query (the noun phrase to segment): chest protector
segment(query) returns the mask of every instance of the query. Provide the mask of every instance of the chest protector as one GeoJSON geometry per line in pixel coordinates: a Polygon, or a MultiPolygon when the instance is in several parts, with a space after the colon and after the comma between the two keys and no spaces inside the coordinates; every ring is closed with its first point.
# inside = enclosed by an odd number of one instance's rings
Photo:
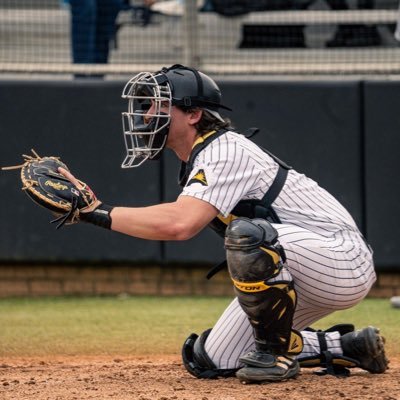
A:
{"type": "MultiPolygon", "coordinates": [[[[243,200],[239,201],[229,215],[225,217],[220,214],[208,225],[222,237],[224,237],[226,229],[230,222],[239,217],[246,217],[251,219],[258,218],[265,219],[272,223],[282,223],[272,206],[273,203],[278,196],[285,183],[289,171],[291,167],[274,155],[265,149],[261,147],[260,148],[266,153],[280,166],[274,180],[269,189],[261,200],[255,199],[243,200]]],[[[221,129],[217,131],[212,131],[202,136],[195,144],[190,155],[189,159],[186,163],[182,162],[179,174],[179,183],[181,187],[185,186],[192,170],[195,159],[200,152],[214,140],[229,131],[225,129],[221,129]]],[[[248,137],[253,136],[258,130],[252,132],[248,137]]]]}

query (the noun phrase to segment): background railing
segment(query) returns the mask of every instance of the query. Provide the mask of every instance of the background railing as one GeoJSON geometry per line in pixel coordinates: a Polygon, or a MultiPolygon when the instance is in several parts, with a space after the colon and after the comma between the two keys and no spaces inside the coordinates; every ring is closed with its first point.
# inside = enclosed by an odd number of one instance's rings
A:
{"type": "Polygon", "coordinates": [[[163,65],[182,63],[198,67],[211,74],[218,75],[250,74],[275,75],[301,74],[308,75],[318,74],[331,75],[357,74],[366,75],[400,75],[400,41],[396,40],[395,33],[399,15],[399,0],[374,0],[372,9],[359,9],[357,1],[347,0],[348,10],[331,10],[328,1],[318,0],[274,1],[274,9],[266,9],[262,1],[223,1],[169,0],[159,1],[149,7],[140,0],[125,1],[115,21],[115,31],[110,36],[110,48],[107,63],[73,62],[72,50],[71,5],[67,2],[56,0],[0,0],[0,77],[12,74],[53,74],[59,77],[83,74],[106,75],[111,78],[144,70],[157,70],[163,65]],[[242,9],[233,8],[232,4],[242,4],[242,9]],[[238,15],[228,16],[235,9],[238,15]]]}

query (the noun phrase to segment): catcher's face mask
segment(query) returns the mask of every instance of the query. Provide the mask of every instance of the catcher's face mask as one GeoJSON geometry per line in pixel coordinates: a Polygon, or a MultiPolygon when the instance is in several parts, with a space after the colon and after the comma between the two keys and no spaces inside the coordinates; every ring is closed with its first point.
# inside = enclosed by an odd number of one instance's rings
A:
{"type": "Polygon", "coordinates": [[[147,159],[155,160],[159,157],[167,141],[171,117],[171,107],[174,106],[186,110],[198,108],[208,111],[218,122],[225,122],[219,113],[219,109],[232,110],[221,104],[222,97],[219,87],[210,77],[194,69],[176,64],[168,68],[164,67],[160,71],[155,73],[143,72],[132,78],[126,85],[121,96],[129,100],[128,112],[123,113],[123,126],[127,155],[122,165],[123,168],[140,166],[147,159]]]}
{"type": "Polygon", "coordinates": [[[123,90],[122,97],[128,99],[128,111],[122,113],[122,118],[123,128],[126,150],[127,154],[121,166],[123,168],[137,167],[148,159],[158,159],[165,146],[167,140],[169,129],[172,100],[170,85],[163,75],[146,72],[142,72],[132,78],[125,86],[123,90]]]}

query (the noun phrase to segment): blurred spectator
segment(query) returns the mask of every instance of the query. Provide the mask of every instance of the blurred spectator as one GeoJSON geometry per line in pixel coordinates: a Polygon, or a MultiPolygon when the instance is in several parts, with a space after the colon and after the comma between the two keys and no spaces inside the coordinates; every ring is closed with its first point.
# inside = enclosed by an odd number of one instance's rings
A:
{"type": "MultiPolygon", "coordinates": [[[[326,47],[353,47],[376,46],[381,44],[381,38],[376,27],[372,25],[352,24],[343,24],[338,26],[333,38],[326,43],[326,47]]],[[[326,0],[330,7],[334,10],[348,10],[349,8],[346,0],[326,0]]],[[[357,0],[357,9],[374,9],[374,0],[357,0]]]]}
{"type": "MultiPolygon", "coordinates": [[[[173,16],[182,16],[184,13],[184,0],[162,0],[164,1],[156,0],[152,0],[152,4],[148,4],[151,6],[151,11],[159,13],[164,15],[173,16]]],[[[197,7],[200,11],[202,7],[205,0],[196,0],[197,7]]]]}
{"type": "Polygon", "coordinates": [[[72,57],[74,63],[85,63],[89,64],[98,63],[107,63],[108,60],[110,40],[115,36],[116,28],[116,19],[120,10],[127,6],[127,2],[123,0],[69,0],[71,12],[72,57]]]}
{"type": "Polygon", "coordinates": [[[151,8],[157,1],[158,0],[143,0],[142,6],[138,6],[130,7],[140,12],[141,25],[144,27],[151,23],[151,19],[153,12],[151,8]]]}
{"type": "Polygon", "coordinates": [[[395,39],[400,42],[400,1],[399,3],[398,20],[397,19],[396,29],[394,35],[395,39]]]}

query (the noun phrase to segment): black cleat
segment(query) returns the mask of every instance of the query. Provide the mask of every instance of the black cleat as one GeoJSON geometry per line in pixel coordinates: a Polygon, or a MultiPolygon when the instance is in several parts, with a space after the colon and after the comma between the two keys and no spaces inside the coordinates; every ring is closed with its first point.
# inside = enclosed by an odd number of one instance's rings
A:
{"type": "Polygon", "coordinates": [[[254,351],[240,358],[240,360],[247,365],[235,373],[237,377],[242,383],[253,383],[274,382],[283,381],[297,376],[301,370],[297,360],[288,356],[277,356],[269,354],[262,354],[262,352],[254,351]]]}
{"type": "Polygon", "coordinates": [[[359,367],[373,373],[384,373],[388,367],[389,361],[386,356],[384,346],[385,340],[379,333],[379,329],[369,326],[370,327],[348,333],[341,337],[341,342],[343,351],[343,355],[354,359],[359,362],[359,367]]]}

